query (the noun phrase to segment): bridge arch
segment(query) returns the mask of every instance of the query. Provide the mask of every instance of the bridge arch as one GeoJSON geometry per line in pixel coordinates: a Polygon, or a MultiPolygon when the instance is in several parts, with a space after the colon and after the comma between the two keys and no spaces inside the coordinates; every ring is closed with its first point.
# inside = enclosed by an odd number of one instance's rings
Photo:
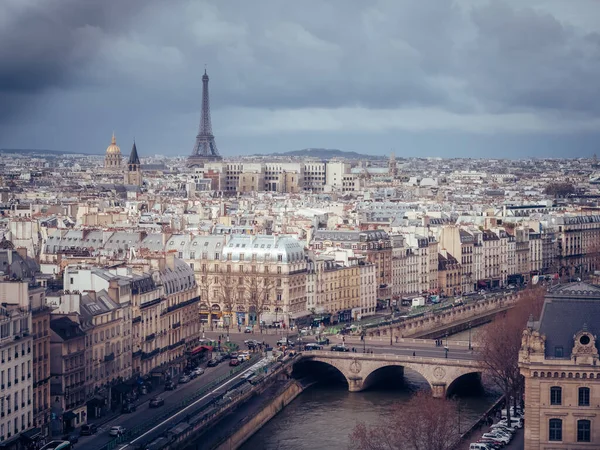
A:
{"type": "Polygon", "coordinates": [[[327,362],[306,358],[304,358],[295,364],[292,371],[292,376],[298,379],[308,378],[306,377],[322,380],[334,380],[337,382],[345,383],[348,387],[350,383],[342,368],[338,367],[334,364],[327,362]]]}
{"type": "Polygon", "coordinates": [[[476,387],[480,393],[483,391],[483,386],[481,382],[482,370],[472,370],[474,371],[467,372],[460,375],[450,382],[446,388],[446,396],[451,397],[456,394],[460,395],[467,391],[466,389],[468,386],[469,392],[473,392],[473,388],[476,387]]]}
{"type": "Polygon", "coordinates": [[[304,361],[322,362],[334,367],[343,374],[346,379],[350,392],[357,392],[366,389],[376,376],[378,371],[387,367],[395,367],[411,369],[420,375],[429,383],[434,397],[445,397],[448,389],[456,380],[465,375],[481,372],[478,361],[414,357],[398,355],[366,354],[346,353],[322,351],[304,352],[298,364],[304,361]]]}

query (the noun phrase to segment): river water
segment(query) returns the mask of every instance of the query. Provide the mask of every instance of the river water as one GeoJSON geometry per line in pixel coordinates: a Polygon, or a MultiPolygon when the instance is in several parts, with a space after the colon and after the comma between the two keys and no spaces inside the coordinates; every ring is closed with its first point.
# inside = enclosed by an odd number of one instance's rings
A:
{"type": "MultiPolygon", "coordinates": [[[[369,424],[378,424],[385,423],[391,410],[391,405],[404,402],[418,389],[428,389],[428,383],[416,372],[404,369],[404,383],[396,389],[387,389],[382,386],[374,387],[362,392],[350,393],[342,383],[317,384],[309,388],[269,422],[242,446],[242,450],[296,450],[345,449],[350,447],[350,433],[359,421],[369,424]]],[[[464,386],[460,398],[460,426],[462,432],[482,415],[499,396],[483,378],[483,389],[474,389],[478,392],[470,393],[470,386],[464,386]]],[[[468,340],[468,331],[454,336],[453,340],[468,340]]]]}

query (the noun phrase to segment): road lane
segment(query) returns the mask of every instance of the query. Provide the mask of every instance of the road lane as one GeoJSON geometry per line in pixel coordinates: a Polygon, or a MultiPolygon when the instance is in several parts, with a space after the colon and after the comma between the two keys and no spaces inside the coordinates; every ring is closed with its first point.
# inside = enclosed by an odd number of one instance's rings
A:
{"type": "Polygon", "coordinates": [[[228,366],[228,360],[226,360],[214,368],[205,368],[205,373],[199,377],[185,384],[180,384],[175,391],[163,391],[163,386],[155,389],[151,395],[159,395],[165,399],[165,405],[155,409],[149,409],[148,402],[151,397],[142,403],[138,404],[135,412],[127,414],[122,414],[99,427],[98,433],[92,436],[81,436],[78,444],[84,448],[89,449],[98,448],[114,439],[109,433],[110,428],[114,425],[120,425],[130,429],[137,427],[156,415],[160,415],[164,413],[164,409],[171,407],[180,402],[216,379],[227,374],[233,367],[228,366]]]}

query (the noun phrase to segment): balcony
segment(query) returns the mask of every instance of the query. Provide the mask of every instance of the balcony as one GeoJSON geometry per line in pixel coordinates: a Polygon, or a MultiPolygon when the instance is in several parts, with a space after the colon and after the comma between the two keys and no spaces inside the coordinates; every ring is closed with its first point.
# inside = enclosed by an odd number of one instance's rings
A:
{"type": "Polygon", "coordinates": [[[104,362],[109,362],[114,360],[115,359],[115,355],[114,352],[104,356],[104,362]]]}
{"type": "Polygon", "coordinates": [[[151,334],[147,336],[146,336],[145,340],[147,341],[151,341],[155,339],[156,335],[157,334],[153,333],[151,334]]]}
{"type": "Polygon", "coordinates": [[[175,329],[180,327],[181,325],[181,323],[179,322],[172,324],[172,329],[175,329]]]}

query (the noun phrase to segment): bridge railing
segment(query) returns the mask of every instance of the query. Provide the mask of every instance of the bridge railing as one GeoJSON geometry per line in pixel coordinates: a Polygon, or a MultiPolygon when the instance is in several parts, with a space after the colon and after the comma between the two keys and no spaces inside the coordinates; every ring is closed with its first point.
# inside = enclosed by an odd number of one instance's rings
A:
{"type": "Polygon", "coordinates": [[[437,364],[449,365],[456,364],[480,367],[480,361],[469,359],[462,359],[439,357],[431,357],[404,355],[363,353],[337,352],[318,350],[313,350],[315,351],[304,352],[300,354],[303,358],[318,357],[328,357],[336,359],[349,359],[372,360],[379,361],[383,360],[388,361],[395,361],[421,363],[429,363],[434,362],[437,364]]]}

